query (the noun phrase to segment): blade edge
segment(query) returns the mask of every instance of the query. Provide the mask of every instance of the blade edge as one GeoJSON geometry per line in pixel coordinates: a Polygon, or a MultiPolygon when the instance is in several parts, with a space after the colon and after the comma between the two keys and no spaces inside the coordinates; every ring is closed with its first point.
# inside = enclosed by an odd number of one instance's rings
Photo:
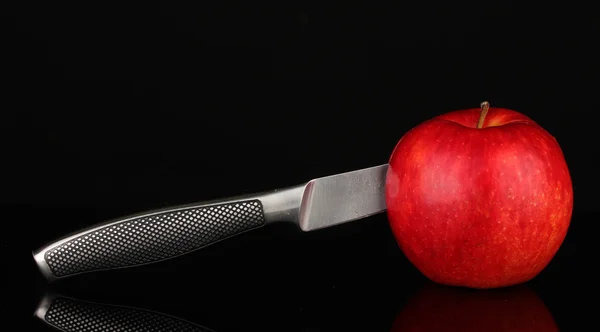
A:
{"type": "Polygon", "coordinates": [[[384,164],[363,169],[310,180],[305,188],[301,203],[299,219],[299,226],[304,231],[311,231],[329,227],[361,219],[384,212],[386,208],[385,199],[385,182],[388,164],[384,164]]]}

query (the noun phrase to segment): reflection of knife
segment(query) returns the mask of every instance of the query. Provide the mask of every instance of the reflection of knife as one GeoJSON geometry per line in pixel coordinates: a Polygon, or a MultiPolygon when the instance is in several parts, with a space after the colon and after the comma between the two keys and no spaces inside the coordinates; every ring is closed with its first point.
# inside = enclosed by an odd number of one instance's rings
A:
{"type": "Polygon", "coordinates": [[[50,280],[93,271],[128,267],[156,262],[182,255],[238,234],[275,222],[284,221],[296,223],[303,231],[311,231],[363,218],[385,211],[385,181],[388,164],[315,179],[301,185],[267,193],[172,208],[131,216],[102,224],[76,233],[54,242],[33,253],[36,262],[45,277],[50,280]]]}
{"type": "Polygon", "coordinates": [[[110,305],[81,301],[65,297],[52,295],[46,295],[38,306],[35,316],[47,324],[61,331],[72,332],[104,332],[108,331],[115,332],[170,331],[213,332],[209,329],[192,323],[185,320],[164,314],[147,310],[127,307],[110,305]]]}

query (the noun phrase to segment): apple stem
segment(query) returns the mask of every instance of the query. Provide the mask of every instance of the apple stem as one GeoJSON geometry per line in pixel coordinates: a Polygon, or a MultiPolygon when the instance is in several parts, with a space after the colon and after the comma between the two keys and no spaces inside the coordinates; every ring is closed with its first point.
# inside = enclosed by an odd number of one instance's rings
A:
{"type": "Polygon", "coordinates": [[[479,129],[483,127],[483,124],[489,109],[489,102],[485,101],[480,104],[481,110],[480,116],[477,124],[477,128],[479,129]]]}

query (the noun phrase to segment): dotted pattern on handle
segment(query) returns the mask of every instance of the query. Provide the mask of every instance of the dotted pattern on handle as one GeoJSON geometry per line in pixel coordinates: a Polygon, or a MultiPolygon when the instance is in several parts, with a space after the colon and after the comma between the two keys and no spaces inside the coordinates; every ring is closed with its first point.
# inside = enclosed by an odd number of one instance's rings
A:
{"type": "Polygon", "coordinates": [[[210,332],[210,330],[204,328],[186,321],[162,314],[144,310],[96,304],[83,302],[61,298],[56,298],[50,306],[44,318],[47,323],[63,331],[74,332],[164,332],[168,331],[187,332],[210,332]]]}
{"type": "Polygon", "coordinates": [[[184,254],[223,239],[263,225],[265,221],[261,201],[251,200],[227,204],[185,209],[159,214],[144,216],[108,226],[83,235],[46,252],[45,260],[56,277],[98,270],[131,266],[155,262],[184,254]]]}

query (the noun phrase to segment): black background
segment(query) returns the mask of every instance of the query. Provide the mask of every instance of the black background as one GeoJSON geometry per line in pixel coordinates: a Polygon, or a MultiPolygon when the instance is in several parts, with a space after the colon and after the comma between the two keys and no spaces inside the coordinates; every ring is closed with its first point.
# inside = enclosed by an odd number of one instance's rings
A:
{"type": "Polygon", "coordinates": [[[48,286],[38,272],[30,251],[70,231],[122,215],[150,209],[284,187],[317,177],[386,163],[396,142],[408,129],[429,118],[456,109],[478,107],[482,100],[527,114],[555,136],[563,148],[574,181],[575,209],[569,234],[557,256],[543,273],[527,285],[545,302],[561,329],[573,330],[583,316],[579,299],[589,292],[583,268],[590,251],[586,228],[598,219],[594,207],[594,117],[598,110],[597,93],[599,24],[583,13],[560,7],[524,8],[506,5],[458,5],[345,4],[313,6],[299,1],[278,6],[223,4],[218,7],[166,4],[134,8],[50,5],[3,18],[4,79],[10,87],[3,91],[3,204],[6,217],[3,230],[4,288],[19,301],[5,301],[5,308],[16,309],[14,317],[26,317],[26,326],[36,331],[52,330],[30,316],[42,295],[50,289],[80,299],[152,309],[185,318],[218,331],[257,330],[302,331],[356,330],[388,331],[396,315],[426,281],[404,258],[390,233],[385,214],[317,232],[303,233],[291,225],[272,225],[173,260],[139,268],[83,275],[48,286]]]}

